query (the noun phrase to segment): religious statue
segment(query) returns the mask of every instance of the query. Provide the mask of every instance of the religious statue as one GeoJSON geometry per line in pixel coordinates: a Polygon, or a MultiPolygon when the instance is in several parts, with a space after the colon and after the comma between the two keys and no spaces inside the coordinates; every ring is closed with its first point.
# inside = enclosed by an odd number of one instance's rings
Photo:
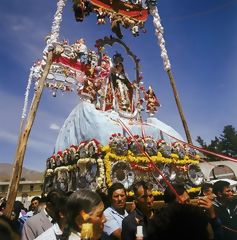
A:
{"type": "Polygon", "coordinates": [[[148,115],[153,116],[157,110],[157,107],[161,106],[160,105],[160,104],[156,96],[152,87],[150,85],[149,88],[145,93],[146,107],[146,111],[150,114],[148,115]]]}
{"type": "Polygon", "coordinates": [[[133,110],[133,103],[132,105],[133,97],[133,86],[132,84],[127,77],[125,73],[123,63],[123,59],[121,55],[117,53],[117,54],[114,55],[113,60],[114,66],[111,70],[111,74],[110,77],[113,88],[115,99],[115,105],[118,110],[121,110],[127,112],[132,112],[133,110]]]}

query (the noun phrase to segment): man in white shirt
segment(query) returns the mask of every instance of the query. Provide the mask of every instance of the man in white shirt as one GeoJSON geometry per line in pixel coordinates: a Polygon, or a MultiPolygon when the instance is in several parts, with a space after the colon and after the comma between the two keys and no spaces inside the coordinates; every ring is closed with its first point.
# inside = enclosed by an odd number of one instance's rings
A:
{"type": "Polygon", "coordinates": [[[125,208],[126,208],[126,191],[124,186],[120,183],[114,183],[108,190],[108,196],[112,207],[108,207],[104,212],[104,216],[105,216],[107,221],[104,224],[104,234],[106,235],[106,239],[121,239],[122,221],[128,214],[125,208]]]}

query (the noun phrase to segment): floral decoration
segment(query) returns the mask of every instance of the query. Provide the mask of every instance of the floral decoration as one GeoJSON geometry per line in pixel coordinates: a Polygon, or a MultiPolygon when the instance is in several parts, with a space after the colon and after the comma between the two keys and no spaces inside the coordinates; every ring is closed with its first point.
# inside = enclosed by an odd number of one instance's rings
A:
{"type": "MultiPolygon", "coordinates": [[[[46,164],[47,168],[45,176],[51,176],[60,171],[74,172],[79,171],[79,176],[88,181],[88,186],[89,188],[92,180],[98,189],[103,189],[111,186],[115,180],[124,183],[128,189],[134,180],[145,176],[152,177],[155,172],[157,164],[163,173],[171,182],[180,180],[179,176],[182,175],[185,182],[190,180],[186,176],[188,173],[188,167],[192,165],[196,166],[199,162],[197,156],[193,159],[187,154],[181,159],[179,154],[173,152],[167,157],[160,149],[163,147],[169,145],[163,140],[155,142],[151,136],[143,139],[139,136],[134,136],[142,145],[144,152],[149,146],[151,151],[148,153],[151,153],[149,158],[141,154],[137,154],[138,147],[135,144],[136,142],[131,138],[127,138],[119,134],[113,134],[110,139],[109,145],[103,146],[95,139],[89,141],[81,142],[78,146],[72,145],[68,148],[62,151],[60,151],[48,158],[46,164]],[[114,166],[120,166],[118,163],[124,164],[123,173],[118,171],[119,168],[114,166]],[[170,171],[167,172],[167,167],[172,168],[174,172],[179,174],[172,175],[170,171]],[[91,165],[96,164],[91,170],[91,165]],[[155,153],[156,145],[158,150],[155,153]],[[119,144],[117,143],[125,143],[125,145],[119,144]],[[117,152],[116,148],[120,149],[117,152]]],[[[163,193],[154,188],[153,195],[159,195],[163,193]]],[[[197,188],[190,188],[189,191],[196,191],[197,188]]],[[[162,184],[164,184],[164,180],[160,179],[162,184]]],[[[191,185],[196,186],[191,181],[191,185]]],[[[174,143],[172,147],[176,147],[174,143]]]]}

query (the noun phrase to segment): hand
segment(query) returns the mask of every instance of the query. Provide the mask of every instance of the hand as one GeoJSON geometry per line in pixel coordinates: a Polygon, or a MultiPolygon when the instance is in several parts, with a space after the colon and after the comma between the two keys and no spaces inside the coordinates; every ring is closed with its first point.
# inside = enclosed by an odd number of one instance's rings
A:
{"type": "Polygon", "coordinates": [[[210,218],[214,218],[216,217],[215,212],[213,205],[213,201],[211,199],[206,196],[202,197],[199,197],[198,200],[198,206],[199,206],[207,210],[210,218]]]}

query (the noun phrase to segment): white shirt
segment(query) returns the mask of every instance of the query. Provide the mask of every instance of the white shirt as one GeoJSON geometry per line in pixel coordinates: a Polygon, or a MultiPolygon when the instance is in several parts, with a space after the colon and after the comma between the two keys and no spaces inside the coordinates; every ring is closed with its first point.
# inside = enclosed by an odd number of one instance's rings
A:
{"type": "Polygon", "coordinates": [[[44,232],[38,236],[35,240],[57,240],[56,235],[62,235],[62,232],[57,223],[54,224],[54,225],[44,232]]]}
{"type": "Polygon", "coordinates": [[[105,219],[106,217],[106,222],[104,224],[104,229],[103,231],[109,236],[116,230],[120,228],[121,230],[122,228],[122,221],[128,214],[126,210],[125,209],[124,215],[119,214],[116,210],[111,207],[107,207],[109,208],[105,209],[104,213],[105,219]]]}
{"type": "Polygon", "coordinates": [[[69,236],[68,240],[81,240],[81,236],[79,232],[72,231],[69,236]]]}

